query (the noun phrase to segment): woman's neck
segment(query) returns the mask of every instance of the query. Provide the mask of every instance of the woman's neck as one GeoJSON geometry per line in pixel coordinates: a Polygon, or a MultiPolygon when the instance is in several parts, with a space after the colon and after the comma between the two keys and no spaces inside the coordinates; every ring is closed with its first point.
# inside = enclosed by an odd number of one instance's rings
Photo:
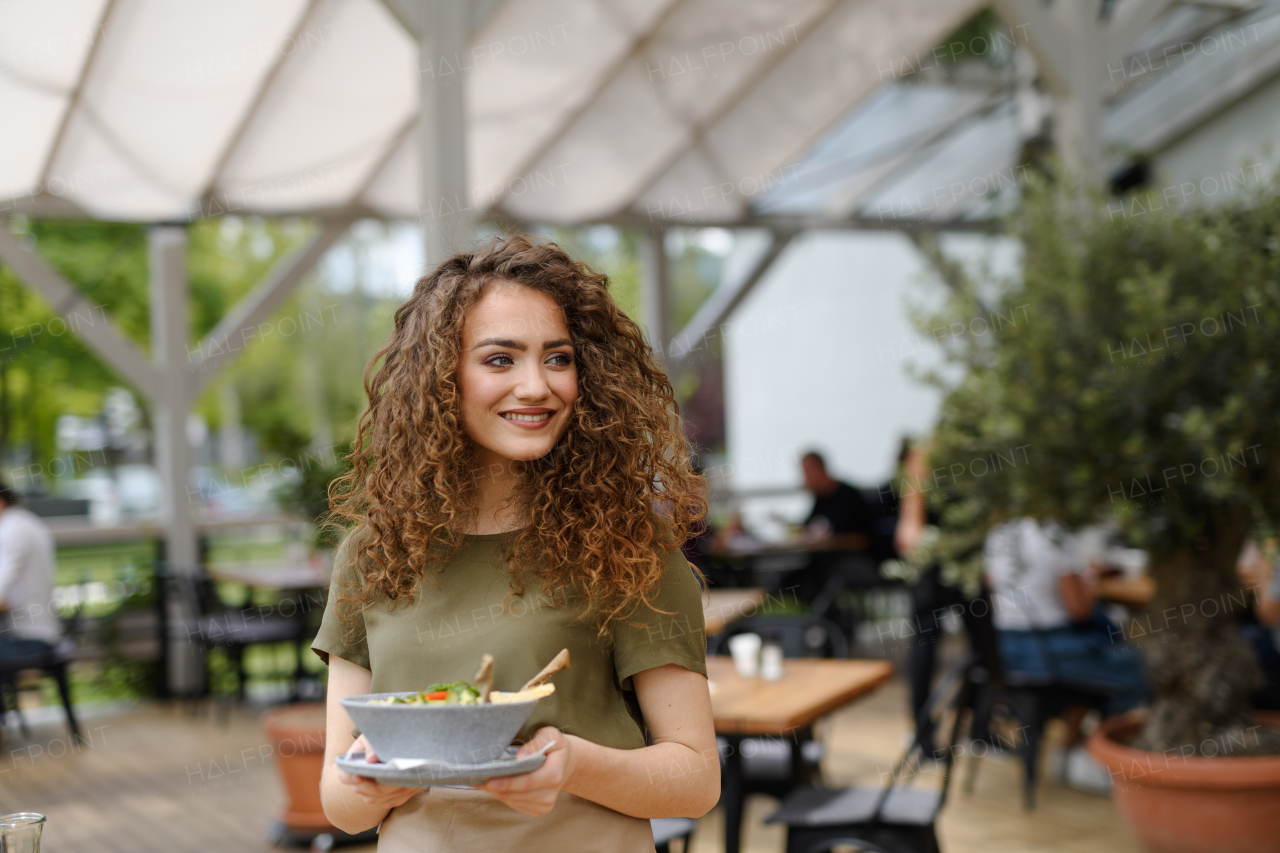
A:
{"type": "Polygon", "coordinates": [[[474,535],[482,535],[507,532],[523,526],[522,511],[516,498],[519,478],[512,473],[513,466],[510,460],[502,459],[491,453],[482,451],[478,456],[474,482],[478,492],[475,517],[466,533],[474,535]]]}

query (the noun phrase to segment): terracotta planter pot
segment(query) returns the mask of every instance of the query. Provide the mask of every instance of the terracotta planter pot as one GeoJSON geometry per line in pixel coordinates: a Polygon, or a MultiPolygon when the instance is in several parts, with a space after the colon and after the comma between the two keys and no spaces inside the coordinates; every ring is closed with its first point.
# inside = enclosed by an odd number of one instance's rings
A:
{"type": "Polygon", "coordinates": [[[262,714],[260,721],[272,743],[275,762],[286,791],[287,803],[280,819],[290,828],[315,831],[335,830],[323,813],[320,796],[320,782],[324,764],[325,730],[325,705],[321,703],[298,703],[268,710],[262,714]]]}
{"type": "MultiPolygon", "coordinates": [[[[1119,742],[1140,732],[1143,722],[1127,716],[1103,721],[1086,743],[1090,753],[1111,772],[1115,802],[1125,820],[1147,853],[1280,853],[1280,756],[1185,757],[1177,751],[1158,753],[1133,748],[1119,742]]],[[[1280,726],[1280,714],[1257,712],[1258,723],[1280,726]]],[[[1230,752],[1231,744],[1222,744],[1224,755],[1230,752]]]]}

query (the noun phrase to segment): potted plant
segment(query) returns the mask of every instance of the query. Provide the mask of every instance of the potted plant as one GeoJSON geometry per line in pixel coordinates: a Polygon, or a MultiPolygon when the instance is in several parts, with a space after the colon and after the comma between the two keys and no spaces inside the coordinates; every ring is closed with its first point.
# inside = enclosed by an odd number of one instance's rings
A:
{"type": "Polygon", "coordinates": [[[1246,536],[1273,530],[1280,514],[1280,198],[1274,188],[1212,209],[1150,212],[1152,195],[1108,202],[1033,181],[1009,230],[1022,241],[1022,275],[1007,283],[949,268],[950,295],[941,309],[921,318],[922,329],[936,340],[945,357],[929,378],[945,391],[931,453],[929,495],[943,516],[928,554],[942,558],[945,577],[956,583],[977,581],[986,531],[1002,517],[1053,518],[1071,527],[1112,520],[1149,556],[1157,593],[1142,620],[1123,627],[1123,638],[1141,644],[1153,697],[1144,723],[1108,723],[1092,738],[1090,751],[1112,771],[1116,801],[1147,850],[1280,850],[1280,728],[1262,725],[1249,706],[1260,677],[1250,649],[1238,638],[1236,620],[1255,594],[1242,589],[1234,568],[1246,536]],[[1216,823],[1209,816],[1234,802],[1246,811],[1216,823]],[[1163,796],[1173,805],[1150,805],[1163,796]]]}

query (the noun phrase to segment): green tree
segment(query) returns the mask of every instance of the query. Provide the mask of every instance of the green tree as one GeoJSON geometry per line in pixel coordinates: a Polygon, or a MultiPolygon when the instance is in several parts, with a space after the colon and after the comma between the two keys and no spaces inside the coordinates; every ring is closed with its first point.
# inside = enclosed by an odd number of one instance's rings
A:
{"type": "MultiPolygon", "coordinates": [[[[985,532],[1003,519],[1022,516],[1053,518],[1073,527],[1113,519],[1150,555],[1158,593],[1140,632],[1155,700],[1140,745],[1160,751],[1252,726],[1248,701],[1259,680],[1253,656],[1237,635],[1236,616],[1253,602],[1235,575],[1236,558],[1247,535],[1272,530],[1280,518],[1280,386],[1276,374],[1276,324],[1280,319],[1280,197],[1273,189],[1241,203],[1165,216],[1147,214],[1132,200],[1082,203],[1064,191],[1037,186],[1011,224],[1025,251],[1022,274],[1017,282],[977,282],[960,277],[942,313],[925,319],[921,329],[958,331],[940,336],[948,365],[930,378],[947,390],[931,452],[932,498],[942,513],[941,534],[930,550],[954,580],[977,578],[985,532]]],[[[1261,749],[1275,751],[1280,745],[1263,739],[1261,749]]]]}

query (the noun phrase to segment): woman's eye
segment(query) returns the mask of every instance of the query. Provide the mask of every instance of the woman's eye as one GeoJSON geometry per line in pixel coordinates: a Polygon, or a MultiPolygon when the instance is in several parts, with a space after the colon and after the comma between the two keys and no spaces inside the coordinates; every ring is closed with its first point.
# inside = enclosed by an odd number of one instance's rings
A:
{"type": "Polygon", "coordinates": [[[549,360],[549,363],[562,366],[572,364],[572,357],[567,354],[562,353],[552,354],[549,360]]]}
{"type": "Polygon", "coordinates": [[[509,366],[514,364],[514,360],[508,355],[496,355],[483,362],[487,365],[494,366],[509,366]]]}

